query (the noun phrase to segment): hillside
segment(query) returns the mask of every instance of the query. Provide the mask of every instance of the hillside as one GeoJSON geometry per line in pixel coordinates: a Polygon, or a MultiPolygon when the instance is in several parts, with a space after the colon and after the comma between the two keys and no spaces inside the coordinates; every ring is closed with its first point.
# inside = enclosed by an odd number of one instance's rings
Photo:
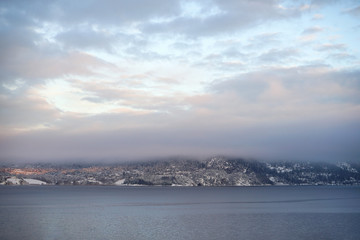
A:
{"type": "Polygon", "coordinates": [[[270,185],[333,185],[360,184],[360,164],[342,162],[337,164],[325,163],[297,162],[262,162],[237,158],[214,157],[206,160],[177,159],[173,160],[115,164],[103,165],[80,165],[29,164],[25,166],[5,166],[0,169],[0,183],[7,185],[43,184],[60,185],[150,185],[175,186],[247,186],[270,185]]]}

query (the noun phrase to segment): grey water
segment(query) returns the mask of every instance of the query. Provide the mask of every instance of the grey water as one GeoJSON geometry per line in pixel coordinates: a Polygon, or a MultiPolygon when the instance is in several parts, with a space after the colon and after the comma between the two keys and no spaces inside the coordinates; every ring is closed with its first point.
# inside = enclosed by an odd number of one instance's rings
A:
{"type": "Polygon", "coordinates": [[[0,239],[6,240],[29,239],[129,239],[195,239],[199,240],[218,239],[276,239],[281,240],[296,239],[360,239],[360,187],[340,186],[293,186],[271,187],[128,187],[106,186],[0,186],[0,239]]]}

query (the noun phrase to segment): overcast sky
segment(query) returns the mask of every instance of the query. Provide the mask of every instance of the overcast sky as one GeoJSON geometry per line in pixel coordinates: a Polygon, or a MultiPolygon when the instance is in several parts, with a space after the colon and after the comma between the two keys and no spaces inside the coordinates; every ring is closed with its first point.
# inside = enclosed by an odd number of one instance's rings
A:
{"type": "Polygon", "coordinates": [[[121,160],[173,156],[196,156],[227,155],[259,159],[321,161],[360,161],[360,1],[289,1],[261,0],[248,1],[234,0],[170,1],[166,0],[90,1],[27,1],[1,0],[0,8],[0,161],[121,160]]]}

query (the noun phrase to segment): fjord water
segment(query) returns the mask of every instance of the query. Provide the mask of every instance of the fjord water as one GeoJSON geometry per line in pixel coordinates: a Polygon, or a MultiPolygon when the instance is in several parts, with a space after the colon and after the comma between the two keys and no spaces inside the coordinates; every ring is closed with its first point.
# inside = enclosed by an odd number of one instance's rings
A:
{"type": "Polygon", "coordinates": [[[130,187],[100,186],[0,186],[0,239],[128,239],[245,239],[296,239],[360,239],[360,187],[338,186],[252,187],[130,187]]]}

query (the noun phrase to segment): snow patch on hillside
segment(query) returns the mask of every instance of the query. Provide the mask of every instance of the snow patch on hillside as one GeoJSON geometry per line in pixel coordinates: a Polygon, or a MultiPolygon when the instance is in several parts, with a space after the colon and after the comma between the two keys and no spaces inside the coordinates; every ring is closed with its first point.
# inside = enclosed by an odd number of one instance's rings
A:
{"type": "Polygon", "coordinates": [[[24,179],[23,179],[27,184],[32,185],[46,185],[47,183],[43,181],[35,179],[30,179],[26,178],[24,179]]]}
{"type": "Polygon", "coordinates": [[[117,181],[113,184],[118,185],[124,185],[125,179],[121,179],[117,181]]]}

